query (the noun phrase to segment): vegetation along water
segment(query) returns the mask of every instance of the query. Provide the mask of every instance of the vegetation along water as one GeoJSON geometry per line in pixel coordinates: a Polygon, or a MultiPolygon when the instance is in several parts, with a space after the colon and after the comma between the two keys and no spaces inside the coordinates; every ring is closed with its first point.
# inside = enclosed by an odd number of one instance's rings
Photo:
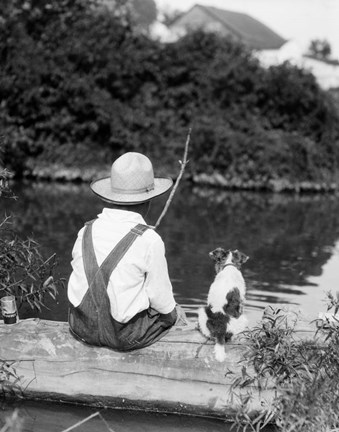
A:
{"type": "Polygon", "coordinates": [[[312,73],[286,63],[265,69],[248,49],[239,43],[207,33],[195,32],[172,44],[162,44],[147,37],[134,26],[121,1],[115,15],[97,7],[91,0],[51,0],[47,9],[43,2],[35,1],[30,8],[24,1],[3,8],[0,30],[0,55],[2,66],[0,76],[0,119],[5,149],[4,164],[18,175],[65,179],[88,179],[100,175],[109,160],[127,150],[141,151],[160,162],[165,171],[176,172],[177,161],[182,155],[182,148],[188,128],[192,127],[191,162],[186,173],[194,180],[235,188],[279,190],[333,190],[338,180],[339,166],[339,127],[338,114],[332,94],[320,89],[312,73]]]}

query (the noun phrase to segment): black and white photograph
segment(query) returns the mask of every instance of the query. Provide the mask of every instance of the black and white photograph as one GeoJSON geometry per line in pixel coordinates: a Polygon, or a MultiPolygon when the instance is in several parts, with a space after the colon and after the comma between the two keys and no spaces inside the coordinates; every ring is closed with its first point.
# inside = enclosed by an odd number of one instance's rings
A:
{"type": "Polygon", "coordinates": [[[339,0],[0,0],[0,432],[339,432],[339,0]]]}

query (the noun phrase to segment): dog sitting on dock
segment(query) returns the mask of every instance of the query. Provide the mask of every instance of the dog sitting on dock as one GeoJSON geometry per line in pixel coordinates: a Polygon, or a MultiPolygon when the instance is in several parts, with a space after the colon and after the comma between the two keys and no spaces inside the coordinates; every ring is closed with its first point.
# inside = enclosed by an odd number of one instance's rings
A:
{"type": "Polygon", "coordinates": [[[247,324],[247,320],[243,313],[243,309],[246,291],[245,281],[240,270],[242,264],[246,262],[249,257],[237,250],[225,250],[219,247],[208,254],[215,262],[216,277],[210,287],[207,300],[207,306],[199,309],[198,320],[199,328],[202,334],[209,338],[214,338],[216,342],[214,349],[216,360],[221,361],[225,361],[225,343],[230,340],[233,335],[242,332],[245,328],[247,324]]]}

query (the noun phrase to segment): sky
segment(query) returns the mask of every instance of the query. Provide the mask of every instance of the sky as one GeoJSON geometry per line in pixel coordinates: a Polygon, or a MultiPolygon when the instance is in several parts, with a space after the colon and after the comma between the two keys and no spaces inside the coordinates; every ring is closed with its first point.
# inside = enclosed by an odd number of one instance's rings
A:
{"type": "Polygon", "coordinates": [[[257,19],[268,26],[287,40],[294,40],[306,51],[311,40],[316,39],[326,39],[330,44],[332,49],[333,57],[339,59],[339,0],[155,0],[159,10],[165,9],[186,11],[195,4],[207,5],[229,10],[246,13],[257,19]]]}

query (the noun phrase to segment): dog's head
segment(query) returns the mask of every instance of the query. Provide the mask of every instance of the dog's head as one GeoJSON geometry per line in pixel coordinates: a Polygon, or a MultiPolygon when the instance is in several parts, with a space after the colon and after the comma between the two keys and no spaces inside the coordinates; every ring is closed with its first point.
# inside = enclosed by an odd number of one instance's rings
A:
{"type": "Polygon", "coordinates": [[[239,269],[241,268],[242,264],[246,263],[249,258],[249,256],[248,256],[242,252],[236,249],[237,250],[230,251],[232,255],[232,263],[239,269]]]}
{"type": "Polygon", "coordinates": [[[210,258],[215,262],[216,273],[220,272],[228,264],[232,264],[240,269],[242,265],[250,258],[240,251],[236,249],[237,250],[225,250],[219,247],[209,253],[210,258]]]}

